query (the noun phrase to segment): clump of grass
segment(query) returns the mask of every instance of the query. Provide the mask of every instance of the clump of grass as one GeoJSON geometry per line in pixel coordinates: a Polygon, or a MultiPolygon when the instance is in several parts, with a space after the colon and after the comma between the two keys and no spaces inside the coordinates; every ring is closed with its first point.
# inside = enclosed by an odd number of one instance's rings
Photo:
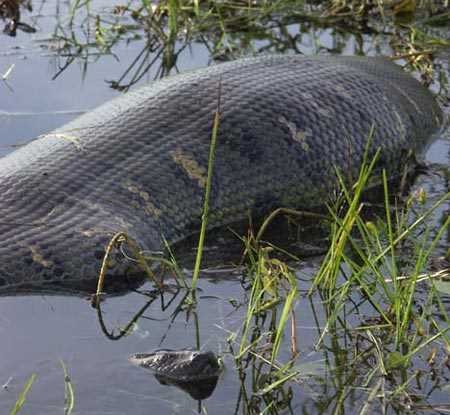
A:
{"type": "MultiPolygon", "coordinates": [[[[248,266],[246,273],[250,287],[249,297],[246,301],[247,309],[240,332],[232,335],[228,339],[231,351],[234,356],[236,367],[241,381],[240,396],[237,406],[243,405],[243,409],[249,413],[278,413],[277,411],[288,408],[292,397],[292,392],[287,384],[297,376],[297,372],[291,369],[297,355],[295,329],[287,323],[294,318],[293,311],[298,294],[296,278],[293,271],[287,264],[272,256],[274,248],[262,245],[258,239],[251,231],[248,236],[243,238],[248,266]],[[292,357],[286,364],[279,364],[279,357],[283,340],[288,327],[292,328],[291,339],[292,357]],[[250,380],[251,384],[249,393],[246,380],[249,366],[251,370],[250,380]]],[[[265,229],[267,222],[261,228],[265,229]]],[[[266,222],[271,220],[270,216],[266,222]]]]}
{"type": "MultiPolygon", "coordinates": [[[[317,291],[323,297],[326,320],[315,346],[316,350],[322,350],[330,339],[342,337],[338,334],[338,326],[347,340],[355,339],[358,352],[351,359],[351,365],[360,369],[362,379],[357,382],[368,387],[368,400],[361,410],[366,414],[372,404],[375,396],[382,396],[384,404],[399,408],[403,399],[411,399],[411,383],[419,374],[413,369],[420,359],[419,355],[431,349],[433,345],[444,345],[443,349],[448,349],[449,315],[434,287],[434,279],[450,276],[449,270],[428,271],[430,262],[438,244],[449,230],[450,218],[446,218],[433,236],[425,221],[441,206],[450,200],[450,193],[445,194],[428,209],[420,214],[414,214],[412,195],[402,206],[397,204],[393,208],[386,173],[381,174],[384,193],[384,217],[368,221],[363,217],[364,205],[361,201],[361,195],[374,164],[363,164],[357,184],[349,192],[342,182],[344,197],[347,207],[344,213],[339,215],[337,210],[333,212],[335,220],[332,226],[330,247],[314,280],[310,295],[317,291]],[[357,296],[364,305],[364,314],[371,317],[357,322],[349,318],[347,310],[357,296]],[[420,301],[422,295],[418,294],[419,285],[426,281],[431,285],[424,301],[420,301]],[[365,377],[361,367],[367,359],[375,359],[375,363],[365,377]],[[433,315],[438,311],[441,315],[442,323],[433,315]],[[391,384],[388,391],[386,384],[388,378],[391,384]],[[417,308],[418,300],[422,305],[417,308]]],[[[345,387],[353,390],[353,381],[345,387]]],[[[353,306],[356,312],[360,306],[353,306]]]]}
{"type": "Polygon", "coordinates": [[[434,0],[424,0],[420,1],[412,0],[379,0],[375,1],[369,0],[327,0],[327,9],[326,13],[331,16],[335,16],[349,17],[361,20],[368,19],[373,15],[377,15],[384,19],[391,17],[395,17],[408,15],[412,15],[417,12],[425,12],[439,14],[446,11],[449,2],[445,0],[445,5],[434,0]]]}
{"type": "Polygon", "coordinates": [[[363,205],[361,201],[363,193],[368,184],[379,156],[379,150],[370,162],[368,160],[368,150],[372,140],[373,130],[371,130],[367,142],[368,142],[360,170],[359,176],[352,187],[352,194],[347,189],[344,180],[340,173],[336,172],[342,191],[344,201],[348,206],[342,219],[338,218],[339,204],[336,205],[334,212],[331,212],[334,219],[331,229],[331,237],[330,248],[327,255],[313,281],[311,291],[318,287],[334,290],[336,286],[337,278],[342,263],[345,258],[345,250],[352,231],[359,216],[363,205]]]}
{"type": "Polygon", "coordinates": [[[444,70],[440,70],[434,63],[434,55],[441,49],[450,48],[450,40],[442,38],[433,34],[427,33],[426,27],[419,27],[412,25],[408,25],[403,30],[402,36],[395,36],[391,38],[390,43],[395,53],[394,59],[405,61],[410,70],[419,72],[423,81],[426,85],[430,85],[436,78],[440,78],[438,83],[440,87],[446,89],[448,82],[447,76],[444,70]]]}
{"type": "MultiPolygon", "coordinates": [[[[405,403],[419,398],[411,384],[419,382],[420,372],[418,366],[429,365],[433,374],[439,370],[435,363],[437,350],[450,350],[448,333],[450,318],[435,285],[443,278],[450,278],[450,269],[429,271],[429,265],[438,245],[450,227],[450,217],[445,218],[433,235],[426,222],[437,209],[450,200],[450,193],[445,194],[428,209],[418,213],[414,194],[404,201],[393,204],[386,173],[382,172],[381,181],[384,197],[382,208],[368,221],[362,196],[373,181],[378,153],[369,161],[367,151],[356,183],[350,188],[338,174],[342,190],[342,199],[331,209],[330,246],[312,282],[309,297],[321,296],[326,321],[321,326],[314,350],[335,353],[335,368],[328,362],[337,393],[325,404],[335,411],[343,411],[349,396],[357,390],[367,395],[360,409],[360,413],[370,413],[377,404],[401,410],[405,409],[405,403]],[[418,292],[419,286],[428,283],[429,288],[425,298],[418,292]],[[355,312],[364,307],[364,314],[359,317],[355,312]]],[[[234,356],[241,383],[239,403],[250,413],[268,412],[278,413],[289,406],[293,382],[298,382],[301,375],[300,365],[294,363],[302,358],[302,353],[297,349],[294,306],[297,296],[296,278],[286,263],[274,257],[274,247],[262,245],[261,236],[274,214],[262,225],[256,237],[251,231],[243,240],[247,264],[246,280],[249,286],[247,309],[241,331],[229,337],[230,349],[234,356]],[[287,353],[289,327],[286,323],[291,317],[291,358],[285,363],[279,363],[280,356],[287,353]]]]}
{"type": "MultiPolygon", "coordinates": [[[[431,72],[442,73],[434,62],[435,53],[449,46],[444,34],[430,33],[430,25],[437,25],[448,17],[446,9],[437,0],[415,1],[405,0],[401,1],[335,0],[308,1],[280,0],[275,2],[263,1],[227,1],[166,0],[155,2],[134,0],[126,4],[113,7],[110,15],[101,16],[91,11],[90,2],[76,2],[72,8],[68,27],[58,26],[53,37],[60,48],[60,53],[66,60],[60,67],[57,76],[76,60],[82,60],[86,71],[89,62],[104,54],[114,54],[114,46],[123,41],[131,43],[145,38],[145,43],[129,66],[117,80],[109,81],[112,87],[121,90],[125,90],[140,81],[151,68],[158,66],[155,78],[165,76],[177,68],[178,57],[193,43],[202,44],[214,59],[226,60],[252,54],[292,50],[298,53],[303,51],[302,40],[305,32],[316,38],[316,43],[320,45],[320,36],[324,31],[336,37],[335,44],[349,41],[347,36],[342,36],[343,32],[352,33],[357,37],[367,33],[389,38],[393,56],[405,62],[413,69],[421,72],[426,82],[432,82],[431,72]],[[412,17],[406,22],[397,18],[410,9],[411,4],[416,8],[409,13],[412,17]],[[298,25],[298,33],[293,35],[291,29],[298,25]]],[[[344,46],[332,51],[338,53],[344,46]]]]}
{"type": "MultiPolygon", "coordinates": [[[[419,225],[423,224],[433,211],[449,199],[449,194],[445,195],[428,210],[409,224],[407,220],[408,212],[391,208],[386,174],[383,173],[385,220],[377,222],[382,228],[377,227],[373,222],[365,222],[361,214],[364,206],[360,199],[365,185],[373,168],[373,162],[369,165],[364,163],[358,180],[351,195],[343,186],[345,198],[348,207],[342,219],[335,213],[335,222],[332,227],[332,232],[330,248],[314,280],[310,293],[317,288],[328,290],[328,302],[333,305],[333,316],[329,321],[336,319],[338,311],[346,302],[353,286],[361,290],[384,323],[395,328],[395,343],[397,349],[403,342],[403,337],[409,326],[417,279],[424,277],[421,273],[425,269],[435,246],[449,226],[448,218],[436,235],[429,247],[425,245],[426,239],[415,245],[415,260],[409,270],[411,274],[408,278],[399,275],[398,248],[408,237],[412,238],[415,230],[419,225]],[[342,275],[343,266],[346,270],[347,280],[339,285],[337,276],[342,275]],[[395,212],[396,223],[392,224],[392,212],[395,212]],[[384,310],[387,303],[389,310],[384,310]],[[348,255],[352,252],[353,258],[348,255]]],[[[411,205],[406,202],[406,207],[411,205]]]]}

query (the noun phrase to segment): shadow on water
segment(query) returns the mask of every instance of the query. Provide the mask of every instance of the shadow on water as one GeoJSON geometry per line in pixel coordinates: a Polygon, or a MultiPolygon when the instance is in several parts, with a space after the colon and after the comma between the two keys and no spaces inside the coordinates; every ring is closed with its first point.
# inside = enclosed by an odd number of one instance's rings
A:
{"type": "MultiPolygon", "coordinates": [[[[30,413],[61,413],[65,378],[57,360],[64,359],[73,382],[76,410],[84,414],[124,414],[192,412],[261,414],[302,413],[447,413],[450,409],[450,391],[449,301],[448,270],[450,231],[448,227],[448,198],[403,238],[393,252],[382,195],[370,216],[356,220],[358,234],[349,242],[336,271],[338,285],[311,291],[312,280],[322,269],[329,245],[345,218],[338,216],[335,234],[327,227],[311,244],[312,224],[297,223],[294,217],[273,223],[271,236],[260,240],[246,226],[209,234],[196,303],[190,302],[190,292],[177,284],[173,272],[168,273],[160,290],[149,283],[108,296],[95,308],[67,292],[56,295],[0,298],[0,330],[5,341],[0,348],[5,359],[0,366],[6,377],[0,396],[0,411],[8,414],[30,373],[38,374],[25,399],[30,413]],[[127,360],[131,353],[164,348],[218,353],[226,368],[219,375],[185,382],[153,373],[159,383],[149,380],[149,371],[135,369],[127,360]],[[392,250],[376,267],[370,257],[392,250]]],[[[448,2],[423,1],[421,9],[414,1],[390,2],[387,8],[367,1],[253,2],[131,2],[126,5],[112,5],[108,2],[84,2],[34,1],[0,0],[0,15],[5,25],[5,46],[0,46],[0,64],[5,66],[3,84],[16,76],[9,103],[19,108],[0,117],[14,120],[20,138],[35,136],[37,126],[45,131],[82,111],[68,106],[68,113],[40,112],[43,93],[61,103],[57,89],[69,88],[64,81],[84,78],[83,103],[98,104],[97,90],[102,100],[110,96],[101,83],[104,79],[115,92],[195,66],[260,53],[391,55],[401,64],[413,70],[445,100],[447,96],[450,40],[448,2]],[[30,72],[52,67],[41,75],[53,81],[37,93],[21,92],[21,81],[27,86],[30,73],[12,65],[10,56],[29,59],[30,72]],[[26,112],[30,101],[36,111],[26,112]]],[[[428,159],[436,164],[410,188],[410,196],[396,201],[405,209],[388,206],[399,235],[449,191],[448,132],[429,150],[428,159]]],[[[196,236],[173,248],[180,278],[190,279],[195,258],[196,236]]]]}

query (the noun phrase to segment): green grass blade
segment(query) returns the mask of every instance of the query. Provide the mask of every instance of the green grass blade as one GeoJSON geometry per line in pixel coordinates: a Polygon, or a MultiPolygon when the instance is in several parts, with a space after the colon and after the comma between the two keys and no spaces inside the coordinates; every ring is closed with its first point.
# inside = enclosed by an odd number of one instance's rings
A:
{"type": "Polygon", "coordinates": [[[34,381],[35,381],[36,375],[34,372],[27,381],[24,386],[13,408],[10,412],[10,415],[17,415],[25,403],[27,395],[29,392],[34,381]]]}
{"type": "Polygon", "coordinates": [[[193,275],[191,291],[195,293],[196,284],[199,276],[204,243],[208,221],[209,207],[209,202],[211,190],[214,163],[215,159],[215,152],[220,120],[220,101],[221,87],[219,83],[218,105],[214,117],[214,121],[211,139],[208,163],[207,178],[204,201],[202,220],[197,252],[193,275]]]}

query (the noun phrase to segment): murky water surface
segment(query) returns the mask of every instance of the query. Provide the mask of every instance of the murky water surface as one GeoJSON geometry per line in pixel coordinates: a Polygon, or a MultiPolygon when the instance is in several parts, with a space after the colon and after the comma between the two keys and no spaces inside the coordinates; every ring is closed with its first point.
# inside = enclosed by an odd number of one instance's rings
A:
{"type": "MultiPolygon", "coordinates": [[[[8,414],[24,384],[32,373],[38,374],[21,413],[28,414],[61,414],[64,406],[64,377],[60,359],[67,366],[75,391],[75,414],[136,414],[197,413],[200,404],[177,387],[162,385],[149,373],[130,364],[127,359],[130,354],[164,347],[174,349],[195,346],[195,319],[181,312],[172,322],[171,316],[182,296],[181,292],[165,312],[160,299],[155,300],[136,324],[132,333],[118,341],[112,341],[101,331],[96,312],[86,299],[66,296],[27,296],[0,298],[0,383],[5,385],[0,391],[0,414],[8,414]]],[[[118,45],[114,51],[115,55],[93,56],[85,62],[78,60],[59,73],[67,58],[55,54],[50,39],[56,25],[67,22],[67,4],[53,1],[36,2],[34,12],[23,15],[23,20],[38,29],[35,34],[18,33],[16,38],[0,36],[0,74],[14,66],[6,82],[0,81],[0,154],[4,155],[19,145],[68,121],[120,93],[108,87],[107,81],[119,78],[144,44],[140,41],[118,45]]],[[[220,353],[227,350],[226,338],[240,329],[245,306],[236,306],[247,300],[238,277],[230,273],[202,278],[200,285],[201,291],[197,315],[202,348],[220,353]]],[[[311,371],[322,380],[327,376],[324,361],[332,351],[315,353],[312,346],[317,339],[323,319],[320,300],[301,297],[297,303],[299,342],[303,364],[310,363],[311,371]]],[[[239,395],[239,382],[231,355],[224,354],[225,369],[212,396],[203,402],[208,414],[229,414],[233,412],[239,395]]],[[[125,324],[149,299],[143,294],[131,293],[105,301],[103,308],[107,327],[119,327],[125,324]]],[[[305,380],[301,385],[295,384],[292,412],[331,413],[333,405],[323,408],[318,404],[326,394],[326,387],[322,390],[319,382],[305,380]]],[[[207,65],[209,58],[206,49],[195,44],[181,55],[177,66],[181,70],[207,65]]],[[[445,166],[449,164],[449,133],[441,138],[428,150],[427,160],[445,166]]],[[[433,176],[420,178],[417,185],[428,189],[432,197],[445,193],[445,180],[433,176]]],[[[298,276],[306,279],[320,262],[319,258],[307,261],[298,269],[298,276]]],[[[320,37],[322,46],[329,49],[336,47],[336,39],[331,36],[331,31],[323,30],[320,37]]],[[[303,52],[317,52],[317,43],[304,35],[303,52]]],[[[353,53],[359,44],[350,35],[341,51],[353,53]]],[[[366,37],[363,48],[372,55],[380,46],[366,37]]],[[[439,390],[435,392],[437,401],[448,401],[448,396],[439,390]]],[[[147,74],[140,83],[145,83],[155,76],[156,69],[147,74]]],[[[300,287],[307,290],[308,282],[300,281],[300,287]]],[[[299,27],[291,26],[288,30],[295,34],[299,27]]],[[[436,216],[444,215],[444,206],[436,216]]],[[[94,6],[102,9],[102,2],[94,6]]],[[[172,297],[168,292],[165,302],[172,297]]]]}

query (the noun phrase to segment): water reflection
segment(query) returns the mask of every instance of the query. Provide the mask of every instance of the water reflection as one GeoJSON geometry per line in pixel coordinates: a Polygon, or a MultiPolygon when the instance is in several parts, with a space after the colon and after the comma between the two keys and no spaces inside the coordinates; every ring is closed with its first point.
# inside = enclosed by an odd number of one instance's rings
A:
{"type": "Polygon", "coordinates": [[[143,296],[148,300],[125,325],[120,327],[117,334],[114,329],[108,330],[104,319],[100,301],[95,303],[99,323],[102,331],[109,340],[119,340],[125,336],[130,335],[138,324],[139,319],[150,317],[143,315],[154,303],[164,315],[169,309],[173,308],[166,330],[158,343],[162,344],[176,319],[184,315],[187,322],[192,315],[195,328],[192,339],[184,339],[187,346],[191,341],[196,343],[196,350],[188,347],[181,350],[160,349],[147,353],[136,353],[129,358],[130,362],[151,371],[158,382],[162,385],[177,387],[187,393],[192,399],[200,401],[206,399],[211,396],[217,384],[222,367],[216,355],[212,351],[206,352],[201,350],[200,337],[200,328],[198,316],[194,305],[189,302],[190,294],[189,290],[182,290],[178,287],[166,285],[162,290],[156,289],[144,292],[143,296]],[[175,303],[177,297],[179,301],[175,303]]]}
{"type": "MultiPolygon", "coordinates": [[[[429,10],[425,8],[408,15],[410,20],[405,24],[404,15],[388,7],[385,13],[362,2],[360,7],[353,10],[346,2],[330,4],[324,1],[307,2],[301,7],[268,7],[256,3],[247,7],[235,7],[229,3],[206,2],[197,10],[190,4],[175,12],[167,8],[166,2],[150,3],[146,6],[132,2],[125,6],[111,6],[105,10],[101,1],[77,2],[64,13],[64,5],[57,2],[57,12],[54,31],[49,39],[41,41],[58,60],[58,69],[52,79],[56,79],[74,63],[81,64],[84,74],[89,64],[107,54],[119,60],[121,56],[117,54],[117,46],[125,44],[136,49],[135,57],[129,61],[128,66],[118,78],[108,80],[110,87],[119,90],[126,90],[141,81],[147,74],[156,79],[178,71],[181,55],[191,54],[191,47],[204,48],[212,60],[228,60],[259,53],[293,53],[316,54],[320,53],[395,56],[398,61],[421,73],[424,82],[430,83],[446,74],[434,60],[439,51],[449,47],[450,43],[448,31],[440,25],[448,16],[439,4],[429,10]],[[357,18],[351,18],[351,10],[358,12],[357,18]]],[[[11,29],[21,28],[19,6],[31,10],[31,3],[27,1],[4,0],[4,18],[10,22],[11,29]]]]}
{"type": "Polygon", "coordinates": [[[198,401],[202,401],[208,399],[212,394],[216,388],[219,377],[215,376],[205,379],[194,381],[179,381],[155,374],[154,376],[160,384],[168,386],[173,386],[177,387],[185,392],[193,399],[198,401]]]}

